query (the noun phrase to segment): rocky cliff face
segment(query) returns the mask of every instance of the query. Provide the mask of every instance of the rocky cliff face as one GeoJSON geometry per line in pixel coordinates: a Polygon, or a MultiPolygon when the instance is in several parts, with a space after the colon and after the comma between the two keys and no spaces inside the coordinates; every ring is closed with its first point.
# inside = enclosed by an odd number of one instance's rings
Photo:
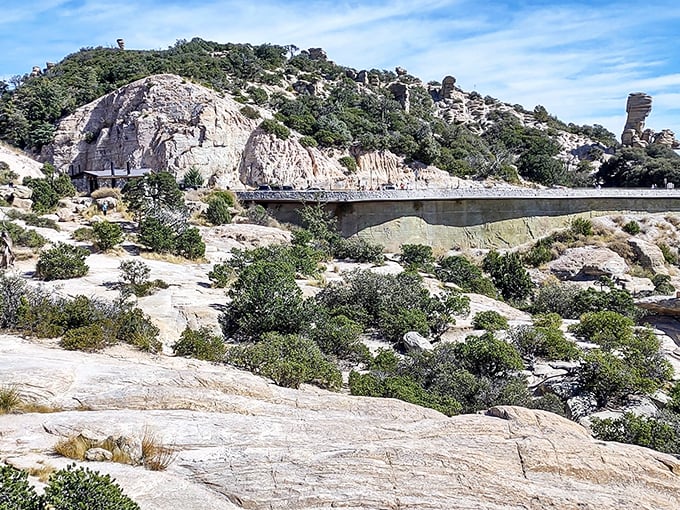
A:
{"type": "Polygon", "coordinates": [[[631,147],[644,148],[651,144],[658,144],[669,148],[676,149],[680,148],[680,141],[676,140],[675,135],[671,130],[665,129],[656,134],[652,129],[645,129],[645,121],[652,109],[652,97],[646,93],[640,92],[629,94],[626,106],[627,117],[623,132],[621,136],[622,145],[631,147]]]}
{"type": "MultiPolygon", "coordinates": [[[[85,171],[107,169],[112,164],[117,167],[149,168],[174,172],[179,179],[192,166],[198,168],[207,181],[212,175],[221,187],[239,188],[274,182],[299,187],[315,186],[344,188],[372,182],[376,184],[390,182],[406,184],[415,180],[414,171],[395,155],[381,151],[357,154],[359,171],[352,175],[337,161],[342,152],[303,147],[299,142],[300,135],[295,133],[287,140],[282,140],[258,128],[261,119],[252,120],[241,113],[243,105],[226,96],[173,75],[156,75],[135,82],[80,108],[73,114],[60,121],[54,142],[43,149],[41,157],[63,171],[85,171]]],[[[443,171],[429,169],[432,181],[443,187],[451,186],[456,180],[443,171]]],[[[262,111],[262,116],[270,116],[268,112],[262,111]]]]}

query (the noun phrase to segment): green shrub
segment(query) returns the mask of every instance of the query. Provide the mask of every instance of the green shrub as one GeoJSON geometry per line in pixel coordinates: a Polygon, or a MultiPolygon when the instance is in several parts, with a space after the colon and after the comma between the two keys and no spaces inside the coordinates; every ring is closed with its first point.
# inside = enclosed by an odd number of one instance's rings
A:
{"type": "Polygon", "coordinates": [[[310,136],[304,136],[299,139],[300,146],[301,145],[306,148],[314,148],[318,146],[318,143],[316,139],[310,136]]]}
{"type": "Polygon", "coordinates": [[[158,339],[158,335],[160,331],[151,321],[149,317],[139,308],[128,308],[118,312],[115,319],[117,328],[117,339],[134,346],[141,350],[146,352],[157,353],[161,351],[162,345],[158,339]]]}
{"type": "Polygon", "coordinates": [[[578,319],[583,313],[598,311],[613,311],[635,320],[640,317],[640,309],[636,306],[632,295],[624,289],[620,289],[611,285],[608,290],[599,291],[592,288],[582,289],[572,285],[560,283],[550,283],[539,288],[531,307],[531,312],[537,314],[551,312],[556,313],[567,319],[578,319]]]}
{"type": "Polygon", "coordinates": [[[0,509],[5,510],[42,510],[44,506],[34,487],[28,482],[28,477],[27,473],[3,463],[0,467],[0,509]]]}
{"type": "Polygon", "coordinates": [[[59,196],[48,180],[44,179],[24,178],[24,184],[32,189],[32,210],[39,214],[43,214],[52,212],[56,209],[59,200],[59,196]]]}
{"type": "Polygon", "coordinates": [[[324,317],[317,321],[312,329],[306,333],[319,347],[324,354],[330,356],[341,359],[357,362],[364,362],[371,358],[368,348],[361,342],[360,338],[363,328],[359,323],[348,318],[343,315],[332,317],[324,317]]]}
{"type": "Polygon", "coordinates": [[[497,291],[493,283],[489,279],[484,277],[481,269],[476,266],[463,256],[451,256],[443,258],[439,262],[439,266],[435,271],[436,276],[442,281],[453,283],[459,287],[464,292],[469,292],[482,294],[493,298],[497,297],[497,291]]]}
{"type": "Polygon", "coordinates": [[[261,225],[265,226],[268,225],[271,219],[266,209],[262,205],[258,204],[256,205],[246,208],[245,215],[249,222],[257,225],[261,225]]]}
{"type": "Polygon", "coordinates": [[[676,291],[674,286],[671,283],[671,278],[669,275],[657,273],[652,278],[652,282],[655,287],[654,291],[658,294],[667,295],[674,295],[676,291]]]}
{"type": "Polygon", "coordinates": [[[412,330],[423,336],[428,336],[430,332],[430,325],[428,321],[427,313],[423,310],[414,308],[404,308],[386,311],[380,314],[380,328],[386,340],[397,344],[401,343],[404,335],[412,330]]]}
{"type": "Polygon", "coordinates": [[[225,305],[225,311],[218,317],[225,338],[241,341],[256,341],[263,334],[270,331],[276,331],[286,334],[300,332],[307,322],[307,311],[305,307],[302,292],[295,281],[294,268],[289,263],[274,261],[256,261],[241,270],[236,281],[227,294],[232,300],[225,305]]]}
{"type": "Polygon", "coordinates": [[[634,220],[632,220],[623,225],[622,229],[627,233],[631,235],[636,235],[641,232],[641,228],[638,222],[634,220]]]}
{"type": "Polygon", "coordinates": [[[237,200],[236,196],[232,190],[213,189],[209,194],[206,199],[208,204],[212,199],[217,199],[221,200],[226,203],[227,207],[237,207],[237,200]]]}
{"type": "Polygon", "coordinates": [[[533,326],[520,326],[513,329],[510,333],[510,340],[524,358],[532,358],[536,357],[548,360],[573,360],[580,358],[580,351],[576,345],[565,337],[564,333],[557,327],[551,325],[542,327],[540,322],[535,322],[533,326]]]}
{"type": "Polygon", "coordinates": [[[93,227],[93,235],[96,245],[100,250],[105,251],[112,248],[123,241],[123,231],[119,224],[106,221],[96,223],[93,227]]]}
{"type": "Polygon", "coordinates": [[[19,176],[17,173],[10,169],[9,165],[5,161],[0,161],[0,185],[7,185],[13,183],[17,180],[19,176]]]}
{"type": "Polygon", "coordinates": [[[90,254],[86,248],[74,246],[60,242],[55,247],[41,252],[36,267],[36,277],[42,280],[48,280],[68,279],[81,277],[87,274],[90,268],[85,263],[85,258],[90,254]]]}
{"type": "Polygon", "coordinates": [[[341,259],[349,259],[358,262],[367,262],[375,264],[382,264],[384,261],[383,246],[371,243],[362,238],[354,237],[349,239],[337,238],[331,247],[334,257],[341,259]]]}
{"type": "Polygon", "coordinates": [[[52,219],[41,217],[34,213],[28,213],[15,209],[11,209],[5,214],[11,219],[18,219],[24,221],[28,225],[43,228],[47,228],[58,231],[60,230],[58,224],[52,219]]]}
{"type": "Polygon", "coordinates": [[[483,269],[490,274],[494,284],[501,294],[503,298],[515,301],[524,301],[532,295],[534,285],[527,271],[523,266],[519,254],[513,252],[502,255],[495,251],[490,251],[484,259],[483,269]]]}
{"type": "Polygon", "coordinates": [[[282,140],[287,140],[290,135],[290,131],[287,127],[273,119],[266,119],[262,121],[259,127],[268,133],[273,135],[282,140]]]}
{"type": "Polygon", "coordinates": [[[270,378],[279,386],[298,388],[303,383],[308,383],[332,390],[338,390],[342,384],[342,377],[340,371],[324,357],[317,344],[311,340],[299,335],[284,335],[277,333],[267,333],[262,337],[261,341],[255,344],[231,347],[227,354],[227,361],[235,366],[244,368],[264,377],[270,378]]]}
{"type": "Polygon", "coordinates": [[[48,242],[46,238],[32,229],[26,229],[10,221],[0,221],[0,232],[7,231],[15,245],[22,246],[34,249],[43,247],[48,242]]]}
{"type": "Polygon", "coordinates": [[[52,474],[44,493],[44,500],[49,504],[51,508],[69,510],[74,509],[103,510],[139,510],[139,506],[122,492],[120,488],[109,475],[102,475],[87,468],[76,468],[74,464],[52,474]]]}
{"type": "Polygon", "coordinates": [[[171,346],[177,356],[190,357],[208,361],[218,362],[224,360],[226,349],[223,339],[219,336],[211,334],[209,328],[203,327],[198,330],[193,330],[187,327],[182,333],[178,341],[171,346]]]}
{"type": "Polygon", "coordinates": [[[401,250],[400,261],[408,268],[418,270],[430,268],[434,262],[434,258],[431,246],[419,244],[405,244],[401,246],[401,250]]]}
{"type": "Polygon", "coordinates": [[[222,199],[217,197],[209,200],[207,209],[205,214],[208,221],[214,225],[220,225],[230,223],[232,219],[228,204],[222,199]]]}
{"type": "Polygon", "coordinates": [[[227,263],[218,263],[213,266],[212,270],[208,273],[208,277],[212,283],[213,287],[220,288],[224,288],[230,285],[236,278],[236,272],[232,266],[227,263]]]}
{"type": "Polygon", "coordinates": [[[89,227],[80,227],[74,231],[70,236],[75,240],[81,242],[85,242],[87,241],[94,242],[95,238],[93,229],[89,227]]]}
{"type": "Polygon", "coordinates": [[[650,417],[638,416],[633,413],[627,412],[618,418],[613,418],[602,419],[594,418],[591,425],[593,436],[599,440],[612,441],[637,445],[676,455],[680,454],[680,418],[667,415],[670,419],[664,420],[664,415],[657,417],[650,417]]]}
{"type": "Polygon", "coordinates": [[[183,184],[185,188],[197,188],[201,187],[204,183],[204,179],[199,170],[193,165],[184,175],[183,180],[183,184]]]}
{"type": "Polygon", "coordinates": [[[107,346],[109,340],[105,335],[103,328],[100,324],[92,324],[94,325],[83,326],[66,331],[59,343],[61,347],[67,350],[77,350],[91,352],[97,351],[107,346]]]}
{"type": "Polygon", "coordinates": [[[678,265],[678,256],[677,252],[673,251],[666,243],[659,243],[658,245],[664,257],[664,259],[668,264],[678,265]]]}
{"type": "Polygon", "coordinates": [[[474,329],[479,329],[489,331],[505,330],[509,327],[507,318],[503,316],[499,313],[493,310],[489,310],[476,313],[472,320],[472,325],[474,329]]]}
{"type": "Polygon", "coordinates": [[[140,222],[139,227],[140,232],[138,238],[139,242],[153,251],[161,253],[173,252],[176,248],[175,231],[171,226],[163,224],[159,219],[150,216],[145,218],[140,222]]]}
{"type": "Polygon", "coordinates": [[[186,208],[183,195],[173,175],[167,172],[151,172],[142,177],[130,180],[125,185],[123,189],[123,197],[130,210],[136,213],[138,218],[143,219],[150,213],[158,214],[162,211],[184,212],[186,208]]]}
{"type": "Polygon", "coordinates": [[[523,256],[523,262],[533,267],[538,267],[551,261],[554,259],[553,251],[547,243],[538,242],[526,253],[523,256]]]}
{"type": "Polygon", "coordinates": [[[258,110],[257,109],[252,107],[253,106],[246,105],[240,109],[240,112],[246,117],[252,120],[254,120],[260,118],[260,114],[258,110]]]}
{"type": "Polygon", "coordinates": [[[146,263],[140,260],[134,259],[128,259],[121,262],[119,266],[120,274],[120,279],[123,284],[133,287],[142,287],[149,281],[150,269],[146,263]]]}
{"type": "Polygon", "coordinates": [[[585,218],[577,217],[572,220],[571,225],[571,230],[575,235],[588,236],[592,235],[592,230],[593,226],[591,220],[585,218]]]}
{"type": "Polygon", "coordinates": [[[343,156],[338,159],[341,166],[345,168],[351,173],[356,173],[358,169],[357,163],[355,159],[351,156],[343,156]]]}
{"type": "Polygon", "coordinates": [[[204,256],[206,247],[197,228],[192,227],[185,230],[175,238],[175,253],[188,259],[195,260],[204,256]]]}

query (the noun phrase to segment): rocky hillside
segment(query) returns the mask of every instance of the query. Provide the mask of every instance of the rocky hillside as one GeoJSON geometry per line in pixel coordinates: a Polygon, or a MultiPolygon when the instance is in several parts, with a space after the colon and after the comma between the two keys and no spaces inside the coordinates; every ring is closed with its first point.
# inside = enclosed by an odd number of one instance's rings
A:
{"type": "Polygon", "coordinates": [[[22,148],[40,151],[42,160],[54,163],[61,171],[102,169],[111,164],[169,170],[181,177],[193,165],[207,178],[214,176],[224,185],[252,185],[270,182],[300,186],[372,187],[387,183],[448,187],[457,185],[449,178],[495,178],[516,182],[520,179],[548,184],[592,184],[592,174],[605,159],[616,138],[600,126],[578,126],[561,122],[540,106],[530,110],[456,87],[454,76],[426,84],[404,70],[357,70],[330,62],[323,50],[312,48],[298,53],[294,46],[217,44],[196,39],[163,51],[130,51],[99,48],[83,50],[44,70],[26,76],[14,91],[6,87],[0,98],[6,112],[0,127],[0,137],[22,148]]]}

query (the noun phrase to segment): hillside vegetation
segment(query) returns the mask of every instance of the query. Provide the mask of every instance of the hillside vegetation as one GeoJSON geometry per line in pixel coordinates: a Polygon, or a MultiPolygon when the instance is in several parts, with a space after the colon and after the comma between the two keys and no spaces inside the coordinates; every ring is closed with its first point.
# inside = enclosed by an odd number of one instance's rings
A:
{"type": "MultiPolygon", "coordinates": [[[[622,155],[600,176],[594,175],[601,163],[609,158],[617,139],[600,125],[580,126],[559,121],[539,105],[529,112],[520,105],[511,105],[490,97],[434,82],[426,84],[402,69],[360,71],[335,64],[317,51],[300,51],[295,46],[235,44],[222,44],[196,39],[178,42],[166,50],[133,51],[108,48],[83,48],[36,76],[13,77],[9,83],[0,82],[0,138],[23,149],[38,151],[53,140],[56,122],[79,107],[136,80],[159,73],[176,74],[230,96],[244,104],[243,114],[258,119],[262,108],[271,111],[275,118],[262,121],[261,128],[282,139],[294,130],[303,146],[354,152],[386,149],[410,162],[432,165],[457,176],[473,178],[495,177],[513,182],[523,179],[547,185],[590,186],[599,178],[609,185],[611,175],[622,155]]],[[[654,177],[671,180],[680,167],[680,158],[671,152],[651,156],[664,159],[654,177]]],[[[620,185],[643,185],[648,178],[613,178],[620,185]]],[[[351,156],[340,161],[350,173],[356,166],[351,156]]]]}

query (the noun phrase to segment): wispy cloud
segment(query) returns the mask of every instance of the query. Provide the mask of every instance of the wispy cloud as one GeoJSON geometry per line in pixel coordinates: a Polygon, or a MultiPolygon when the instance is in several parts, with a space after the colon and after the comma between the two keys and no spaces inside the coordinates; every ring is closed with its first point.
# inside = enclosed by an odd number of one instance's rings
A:
{"type": "Polygon", "coordinates": [[[449,73],[457,77],[460,87],[531,108],[539,103],[566,122],[601,124],[618,133],[625,118],[625,100],[629,92],[644,91],[654,95],[654,111],[647,124],[655,129],[672,128],[680,135],[680,95],[675,92],[680,84],[680,58],[675,55],[675,33],[680,17],[680,4],[666,0],[644,5],[629,0],[559,1],[529,0],[371,0],[363,1],[295,0],[287,1],[263,0],[258,2],[181,0],[26,0],[18,7],[4,8],[0,26],[0,76],[19,74],[47,60],[58,60],[84,46],[113,46],[117,37],[124,37],[128,48],[164,48],[183,38],[199,37],[224,42],[295,44],[301,48],[323,47],[335,62],[358,68],[393,68],[399,64],[425,81],[438,80],[449,73]]]}

